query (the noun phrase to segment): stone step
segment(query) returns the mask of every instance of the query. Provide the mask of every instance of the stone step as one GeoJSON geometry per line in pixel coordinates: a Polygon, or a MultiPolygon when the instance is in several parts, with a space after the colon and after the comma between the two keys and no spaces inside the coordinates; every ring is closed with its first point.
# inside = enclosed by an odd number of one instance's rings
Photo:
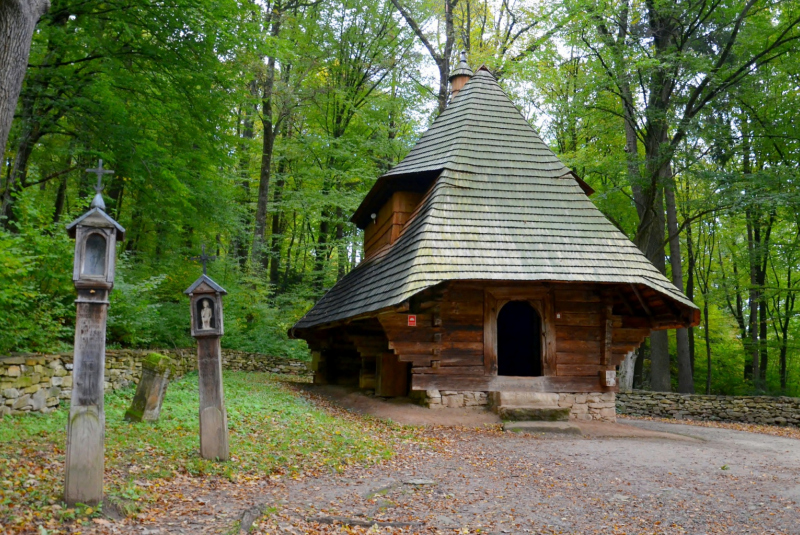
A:
{"type": "Polygon", "coordinates": [[[569,421],[570,407],[547,406],[498,406],[496,411],[503,421],[537,421],[544,422],[569,421]]]}
{"type": "Polygon", "coordinates": [[[575,424],[564,422],[521,421],[505,422],[503,426],[504,431],[515,432],[557,434],[575,435],[578,436],[582,435],[580,428],[575,424]]]}
{"type": "Polygon", "coordinates": [[[518,391],[498,391],[498,392],[489,392],[490,402],[494,407],[509,406],[536,407],[534,406],[551,407],[558,406],[559,397],[559,393],[546,393],[518,391]]]}

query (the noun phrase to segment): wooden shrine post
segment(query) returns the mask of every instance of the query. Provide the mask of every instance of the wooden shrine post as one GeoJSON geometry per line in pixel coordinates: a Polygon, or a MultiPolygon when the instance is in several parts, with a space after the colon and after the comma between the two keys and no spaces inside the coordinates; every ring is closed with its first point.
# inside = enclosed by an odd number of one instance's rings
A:
{"type": "Polygon", "coordinates": [[[203,263],[203,275],[192,284],[185,292],[190,297],[191,321],[191,335],[197,339],[198,347],[198,362],[200,406],[199,410],[200,424],[200,456],[207,459],[228,460],[229,452],[227,417],[224,401],[220,339],[224,332],[223,323],[222,296],[228,293],[206,275],[206,262],[214,258],[206,255],[203,247],[203,253],[199,258],[203,263]]]}
{"type": "Polygon", "coordinates": [[[125,230],[106,213],[102,195],[102,175],[114,172],[103,168],[101,159],[98,168],[86,170],[98,175],[98,182],[90,210],[67,227],[68,235],[76,241],[73,271],[73,282],[78,294],[74,346],[74,365],[70,412],[67,427],[67,438],[64,500],[69,507],[79,503],[95,505],[102,501],[104,464],[104,380],[106,325],[109,293],[113,287],[115,268],[115,243],[124,239],[125,230]]]}

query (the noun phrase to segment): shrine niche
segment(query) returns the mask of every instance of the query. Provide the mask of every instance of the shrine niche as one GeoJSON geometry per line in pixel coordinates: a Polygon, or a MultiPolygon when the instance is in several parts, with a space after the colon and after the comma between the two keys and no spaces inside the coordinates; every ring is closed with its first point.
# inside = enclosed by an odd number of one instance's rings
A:
{"type": "MultiPolygon", "coordinates": [[[[613,394],[617,389],[616,367],[655,330],[689,327],[699,323],[699,311],[589,199],[594,190],[561,162],[533,129],[484,66],[473,75],[463,56],[451,79],[453,91],[450,104],[400,163],[378,179],[350,220],[364,232],[365,260],[333,286],[290,330],[290,336],[306,340],[312,351],[315,382],[345,384],[375,389],[377,395],[400,396],[416,392],[435,397],[442,391],[468,399],[504,399],[497,393],[514,393],[541,405],[542,415],[561,415],[582,392],[597,400],[598,418],[614,419],[613,394]]],[[[584,395],[584,406],[568,412],[570,418],[587,418],[584,395]]]]}
{"type": "Polygon", "coordinates": [[[107,241],[106,237],[99,233],[93,232],[86,238],[83,262],[82,275],[87,276],[105,276],[107,265],[107,241]]]}
{"type": "Polygon", "coordinates": [[[222,296],[226,294],[225,290],[204,274],[184,292],[190,297],[191,323],[191,336],[222,336],[224,332],[222,304],[222,296]]]}

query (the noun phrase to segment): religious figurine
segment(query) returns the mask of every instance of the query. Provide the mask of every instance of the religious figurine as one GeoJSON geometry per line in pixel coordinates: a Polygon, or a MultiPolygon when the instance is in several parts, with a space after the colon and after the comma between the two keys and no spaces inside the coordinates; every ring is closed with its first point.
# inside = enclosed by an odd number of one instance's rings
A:
{"type": "Polygon", "coordinates": [[[201,318],[202,322],[202,329],[207,330],[212,328],[211,323],[213,312],[208,299],[203,299],[202,302],[201,318]]]}

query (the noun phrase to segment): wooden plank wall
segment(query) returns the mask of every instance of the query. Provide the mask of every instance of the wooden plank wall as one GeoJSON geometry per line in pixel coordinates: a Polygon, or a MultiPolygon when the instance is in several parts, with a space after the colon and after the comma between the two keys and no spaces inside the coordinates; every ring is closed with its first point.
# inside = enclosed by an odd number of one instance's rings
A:
{"type": "Polygon", "coordinates": [[[599,372],[613,368],[624,359],[625,354],[639,346],[649,333],[649,324],[646,318],[624,316],[618,313],[623,304],[615,302],[614,293],[598,285],[549,284],[547,312],[556,316],[551,323],[555,330],[555,363],[548,363],[546,377],[515,379],[486,374],[484,348],[484,294],[487,284],[462,282],[448,284],[438,296],[432,295],[418,301],[417,327],[408,327],[408,317],[414,310],[383,313],[379,318],[389,341],[389,347],[397,354],[400,361],[412,363],[412,389],[438,388],[453,390],[482,390],[507,387],[528,388],[534,391],[564,391],[587,392],[604,390],[599,381],[599,372]]]}
{"type": "Polygon", "coordinates": [[[613,291],[596,286],[584,285],[561,285],[554,288],[555,321],[557,336],[556,375],[561,376],[597,376],[601,370],[612,370],[621,363],[627,353],[638,348],[650,333],[650,327],[648,319],[619,314],[624,310],[624,304],[613,291]]]}
{"type": "Polygon", "coordinates": [[[602,344],[605,332],[605,316],[606,306],[599,292],[583,287],[567,287],[559,286],[554,288],[554,301],[556,337],[556,376],[597,376],[601,369],[605,368],[602,364],[602,344]]]}
{"type": "MultiPolygon", "coordinates": [[[[488,373],[485,366],[484,333],[486,284],[471,282],[455,282],[415,297],[407,310],[386,311],[371,319],[320,332],[316,343],[308,342],[315,351],[315,364],[320,381],[380,389],[384,395],[403,395],[407,389],[475,390],[480,391],[508,388],[545,392],[595,392],[606,390],[600,385],[599,372],[613,369],[650,334],[651,319],[629,315],[622,299],[607,287],[597,285],[549,284],[543,293],[547,314],[555,316],[549,324],[555,331],[555,358],[545,368],[545,376],[536,378],[510,378],[488,373]],[[409,315],[416,316],[416,326],[409,326],[409,315]],[[407,384],[407,370],[411,367],[411,385],[407,384]]],[[[523,286],[529,291],[534,285],[523,286]]]]}
{"type": "Polygon", "coordinates": [[[422,197],[422,193],[400,191],[394,193],[391,197],[377,213],[375,221],[368,224],[364,231],[364,246],[365,258],[369,258],[384,245],[393,243],[399,236],[404,226],[419,203],[422,197]]]}

